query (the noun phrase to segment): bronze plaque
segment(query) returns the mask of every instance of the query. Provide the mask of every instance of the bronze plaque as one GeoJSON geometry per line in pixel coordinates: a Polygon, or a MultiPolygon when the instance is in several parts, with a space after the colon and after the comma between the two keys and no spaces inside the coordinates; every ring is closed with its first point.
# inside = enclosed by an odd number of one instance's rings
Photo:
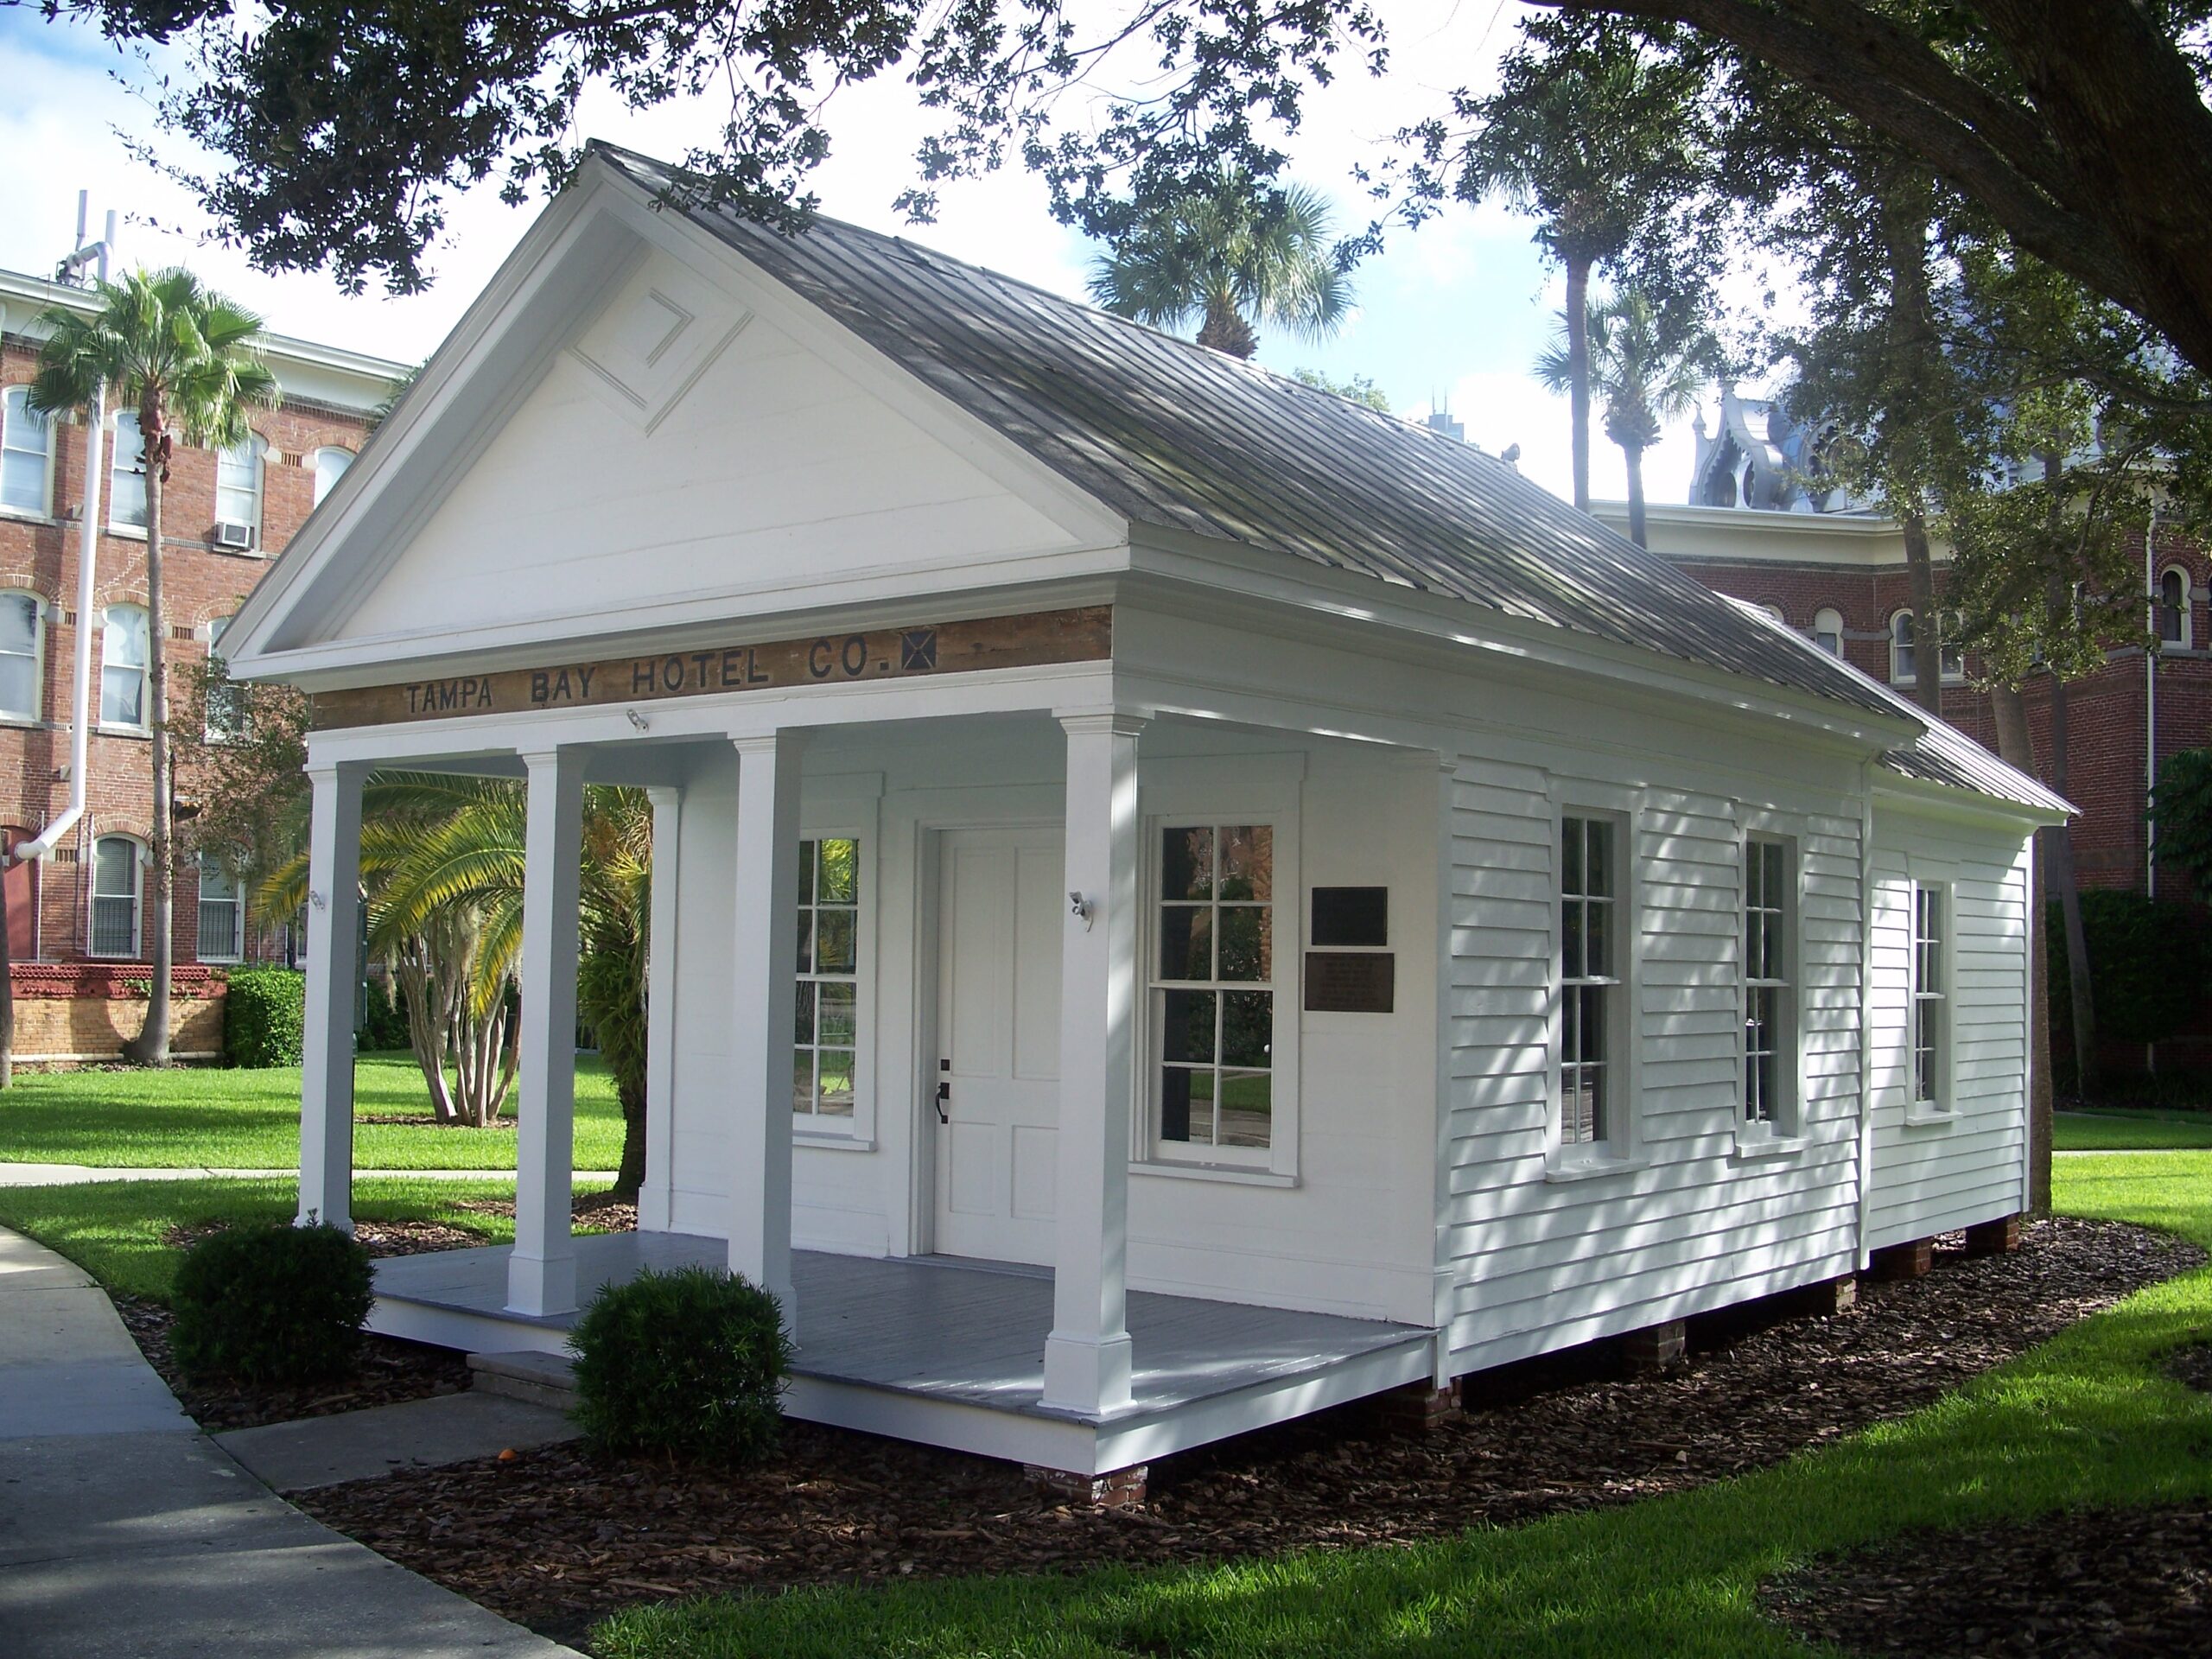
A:
{"type": "Polygon", "coordinates": [[[1395,953],[1385,951],[1307,951],[1305,956],[1304,1008],[1307,1012],[1393,1013],[1395,1004],[1395,953]]]}
{"type": "Polygon", "coordinates": [[[640,703],[687,696],[1109,659],[1111,653],[1111,607],[1097,607],[933,625],[912,625],[764,643],[696,647],[610,659],[436,677],[317,694],[313,700],[313,724],[317,730],[435,720],[474,715],[640,703]]]}

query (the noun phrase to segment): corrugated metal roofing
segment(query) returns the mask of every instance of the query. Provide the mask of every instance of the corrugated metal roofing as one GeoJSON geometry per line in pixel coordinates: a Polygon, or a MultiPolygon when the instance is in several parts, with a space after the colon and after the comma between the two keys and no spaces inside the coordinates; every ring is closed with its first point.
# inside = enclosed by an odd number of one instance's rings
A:
{"type": "MultiPolygon", "coordinates": [[[[1931,717],[1916,703],[1853,665],[1839,664],[1902,715],[1920,721],[1925,729],[1912,745],[1887,749],[1879,759],[1883,767],[1897,774],[1968,791],[2038,810],[2074,816],[2080,810],[2033,778],[2002,760],[1975,740],[1946,721],[1931,717]]],[[[1745,601],[1730,601],[1739,611],[1798,649],[1827,658],[1813,642],[1745,601]]]]}
{"type": "MultiPolygon", "coordinates": [[[[688,216],[946,397],[1126,518],[1262,549],[1817,696],[1875,714],[1897,710],[1832,658],[1796,650],[1713,593],[1469,444],[897,238],[821,218],[806,234],[790,238],[724,210],[696,207],[688,216]]],[[[664,164],[603,144],[597,152],[642,188],[658,194],[671,179],[664,164]]]]}

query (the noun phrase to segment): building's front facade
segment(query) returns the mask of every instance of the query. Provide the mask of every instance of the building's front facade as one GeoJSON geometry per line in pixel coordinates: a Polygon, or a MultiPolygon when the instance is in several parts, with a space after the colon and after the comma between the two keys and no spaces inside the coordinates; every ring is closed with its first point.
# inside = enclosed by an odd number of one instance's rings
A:
{"type": "MultiPolygon", "coordinates": [[[[84,810],[42,860],[9,862],[5,876],[10,950],[19,1005],[17,1055],[28,1060],[71,1061],[112,1057],[118,1035],[136,1034],[129,1006],[143,977],[151,888],[145,853],[152,815],[144,501],[134,410],[111,409],[104,440],[84,810]]],[[[87,432],[80,418],[41,416],[27,401],[43,334],[36,319],[51,306],[88,307],[83,290],[0,271],[0,834],[9,852],[37,836],[68,807],[77,614],[87,432]]],[[[224,454],[179,444],[164,497],[164,606],[172,709],[190,705],[190,665],[203,658],[247,594],[366,441],[372,411],[390,396],[405,371],[395,363],[279,337],[265,351],[283,394],[278,407],[249,410],[250,442],[224,454]]],[[[188,999],[181,1051],[197,1057],[210,1052],[202,969],[232,963],[268,948],[269,938],[234,875],[185,856],[178,864],[172,950],[188,999]]]]}

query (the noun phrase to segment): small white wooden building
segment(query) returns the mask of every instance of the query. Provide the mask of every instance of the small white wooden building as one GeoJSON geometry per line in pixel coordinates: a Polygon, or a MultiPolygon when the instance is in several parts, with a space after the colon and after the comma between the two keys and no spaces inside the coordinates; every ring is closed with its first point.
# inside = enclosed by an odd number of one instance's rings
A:
{"type": "Polygon", "coordinates": [[[350,1182],[350,959],[362,779],[395,765],[526,778],[529,814],[517,1245],[382,1263],[375,1327],[479,1350],[559,1350],[581,1297],[647,1262],[722,1262],[779,1293],[798,1344],[793,1413],[1093,1476],[1265,1423],[1852,1274],[1877,1249],[2024,1209],[2031,835],[2067,804],[1810,645],[1681,577],[1473,448],[898,240],[832,223],[791,240],[709,210],[658,209],[656,164],[596,149],[252,598],[229,634],[234,670],[315,693],[313,873],[301,1208],[343,1221],[350,1182]],[[646,785],[656,802],[649,1166],[637,1236],[574,1239],[568,1223],[580,791],[599,780],[646,785]]]}

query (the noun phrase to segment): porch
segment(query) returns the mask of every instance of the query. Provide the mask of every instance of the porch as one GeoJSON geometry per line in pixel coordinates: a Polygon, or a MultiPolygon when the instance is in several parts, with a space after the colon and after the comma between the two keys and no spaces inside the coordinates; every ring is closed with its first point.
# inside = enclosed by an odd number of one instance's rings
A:
{"type": "MultiPolygon", "coordinates": [[[[1091,1415],[1042,1405],[1046,1339],[1053,1326],[1053,1274],[1046,1269],[936,1257],[879,1259],[794,1250],[791,1266],[803,1322],[785,1408],[791,1416],[1089,1476],[1119,1469],[1429,1377],[1433,1361],[1433,1333],[1423,1327],[1135,1291],[1127,1296],[1127,1327],[1135,1356],[1128,1405],[1091,1415]]],[[[562,1353],[576,1313],[524,1314],[507,1307],[510,1249],[500,1247],[392,1258],[377,1263],[372,1331],[479,1351],[562,1353]]],[[[725,1241],[685,1233],[635,1232],[575,1238],[579,1299],[645,1268],[728,1265],[725,1241]]]]}

